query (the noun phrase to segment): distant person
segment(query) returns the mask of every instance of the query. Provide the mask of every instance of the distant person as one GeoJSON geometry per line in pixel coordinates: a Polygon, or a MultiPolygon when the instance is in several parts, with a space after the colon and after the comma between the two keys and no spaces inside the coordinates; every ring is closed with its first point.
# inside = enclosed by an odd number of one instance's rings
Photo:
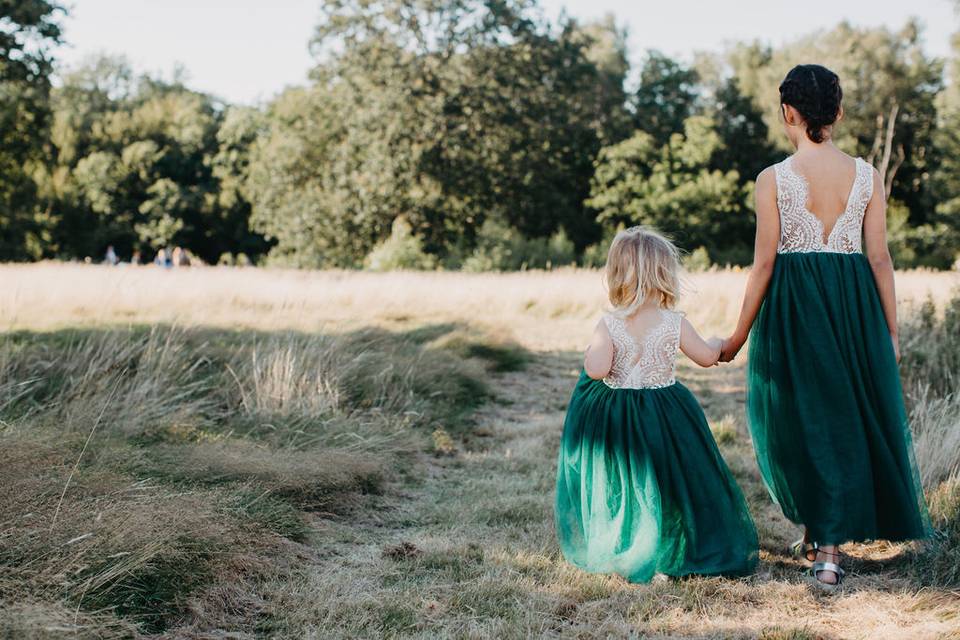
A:
{"type": "Polygon", "coordinates": [[[134,250],[131,257],[131,265],[140,265],[142,257],[141,256],[141,252],[138,250],[134,250]]]}
{"type": "Polygon", "coordinates": [[[188,267],[191,265],[191,261],[188,252],[180,247],[178,246],[173,249],[172,262],[174,267],[188,267]]]}
{"type": "Polygon", "coordinates": [[[758,537],[743,495],[719,452],[701,407],[688,389],[675,378],[678,350],[704,368],[716,365],[722,349],[719,337],[704,341],[683,314],[673,309],[679,294],[679,252],[675,246],[658,233],[640,226],[618,232],[608,252],[606,280],[611,311],[602,315],[585,354],[584,367],[568,405],[558,460],[555,520],[561,551],[567,560],[586,571],[617,574],[632,582],[649,582],[657,573],[670,576],[731,574],[740,575],[752,572],[758,560],[758,537]]]}
{"type": "Polygon", "coordinates": [[[113,266],[117,265],[120,262],[116,253],[113,245],[109,245],[106,250],[104,260],[105,264],[113,266]]]}
{"type": "Polygon", "coordinates": [[[172,261],[169,250],[165,248],[161,248],[157,253],[153,263],[156,265],[164,268],[168,268],[172,267],[172,261]]]}
{"type": "Polygon", "coordinates": [[[812,564],[811,576],[819,587],[832,592],[844,577],[838,546],[846,542],[879,540],[902,541],[927,537],[931,528],[915,462],[898,369],[899,350],[894,273],[886,239],[886,197],[883,180],[876,169],[862,159],[849,157],[832,143],[833,126],[843,117],[842,92],[838,75],[820,65],[799,65],[789,72],[780,86],[780,108],[786,134],[796,153],[760,173],[755,188],[757,224],[755,254],[736,330],[724,343],[722,361],[731,361],[751,335],[747,372],[747,414],[759,467],[771,495],[788,519],[805,528],[804,536],[794,544],[795,554],[812,564]]]}

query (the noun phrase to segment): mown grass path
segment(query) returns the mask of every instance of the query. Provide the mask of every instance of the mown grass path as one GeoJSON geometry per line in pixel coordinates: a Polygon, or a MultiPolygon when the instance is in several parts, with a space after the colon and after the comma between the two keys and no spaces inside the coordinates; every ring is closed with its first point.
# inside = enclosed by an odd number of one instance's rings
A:
{"type": "Polygon", "coordinates": [[[907,578],[908,548],[881,544],[847,547],[848,581],[842,593],[824,597],[811,588],[800,564],[785,553],[786,544],[797,532],[771,504],[760,481],[744,425],[742,365],[703,370],[682,366],[679,375],[702,401],[721,448],[751,504],[761,537],[762,563],[756,575],[744,579],[694,578],[632,585],[616,577],[588,575],[567,565],[558,554],[552,523],[555,460],[565,406],[577,374],[579,353],[540,351],[523,371],[493,375],[494,398],[476,413],[470,426],[451,428],[458,448],[451,456],[423,455],[411,465],[409,475],[388,487],[384,495],[369,498],[350,518],[318,521],[320,558],[296,600],[316,602],[315,608],[295,614],[321,637],[502,638],[553,637],[795,638],[960,638],[960,594],[918,586],[907,578]]]}

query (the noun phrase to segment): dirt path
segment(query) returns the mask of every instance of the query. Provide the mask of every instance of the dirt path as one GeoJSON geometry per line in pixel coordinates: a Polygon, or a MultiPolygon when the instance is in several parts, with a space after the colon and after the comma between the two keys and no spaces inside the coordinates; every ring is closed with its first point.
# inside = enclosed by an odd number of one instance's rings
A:
{"type": "Polygon", "coordinates": [[[806,638],[960,638],[960,594],[918,588],[905,578],[906,550],[896,546],[850,547],[849,581],[843,593],[828,598],[812,591],[799,564],[781,552],[796,531],[770,503],[758,477],[743,419],[742,368],[683,369],[679,375],[702,401],[723,452],[752,505],[762,542],[762,563],[757,575],[745,579],[697,578],[631,585],[618,578],[589,575],[569,567],[558,555],[552,523],[555,460],[565,405],[577,374],[578,356],[570,352],[541,352],[524,371],[494,376],[495,399],[479,410],[472,428],[454,431],[459,451],[451,457],[424,456],[411,465],[411,475],[364,505],[362,522],[324,521],[318,545],[323,560],[310,572],[305,594],[317,607],[302,613],[320,637],[520,638],[535,637],[645,637],[801,639],[806,638]]]}

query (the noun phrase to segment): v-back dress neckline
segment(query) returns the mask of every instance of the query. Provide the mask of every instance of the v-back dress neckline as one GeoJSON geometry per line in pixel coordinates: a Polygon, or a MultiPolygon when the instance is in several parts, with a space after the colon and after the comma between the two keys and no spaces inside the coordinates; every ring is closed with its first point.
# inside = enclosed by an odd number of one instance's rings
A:
{"type": "Polygon", "coordinates": [[[859,163],[863,160],[859,157],[854,158],[854,175],[846,197],[843,211],[835,218],[828,234],[823,219],[811,210],[808,205],[810,194],[810,181],[804,174],[796,170],[794,166],[796,154],[792,154],[787,160],[789,169],[803,184],[803,190],[802,211],[815,221],[819,225],[820,236],[823,246],[828,247],[834,234],[841,222],[849,213],[858,182],[859,163]]]}
{"type": "Polygon", "coordinates": [[[774,166],[777,185],[777,202],[781,225],[778,253],[816,252],[843,253],[862,253],[862,224],[865,212],[873,193],[873,167],[861,158],[855,158],[855,178],[847,197],[845,209],[834,222],[829,234],[825,234],[824,221],[808,208],[810,185],[806,177],[794,168],[794,154],[774,166]]]}

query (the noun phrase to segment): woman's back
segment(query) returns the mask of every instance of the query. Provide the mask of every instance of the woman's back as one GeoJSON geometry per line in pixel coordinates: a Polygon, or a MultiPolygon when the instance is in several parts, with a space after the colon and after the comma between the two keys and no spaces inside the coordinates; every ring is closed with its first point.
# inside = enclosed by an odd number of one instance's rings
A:
{"type": "Polygon", "coordinates": [[[873,193],[873,167],[859,157],[855,159],[835,150],[825,150],[817,153],[795,154],[774,166],[777,190],[777,204],[780,215],[780,238],[777,253],[810,252],[861,253],[862,249],[863,218],[873,193]]]}

